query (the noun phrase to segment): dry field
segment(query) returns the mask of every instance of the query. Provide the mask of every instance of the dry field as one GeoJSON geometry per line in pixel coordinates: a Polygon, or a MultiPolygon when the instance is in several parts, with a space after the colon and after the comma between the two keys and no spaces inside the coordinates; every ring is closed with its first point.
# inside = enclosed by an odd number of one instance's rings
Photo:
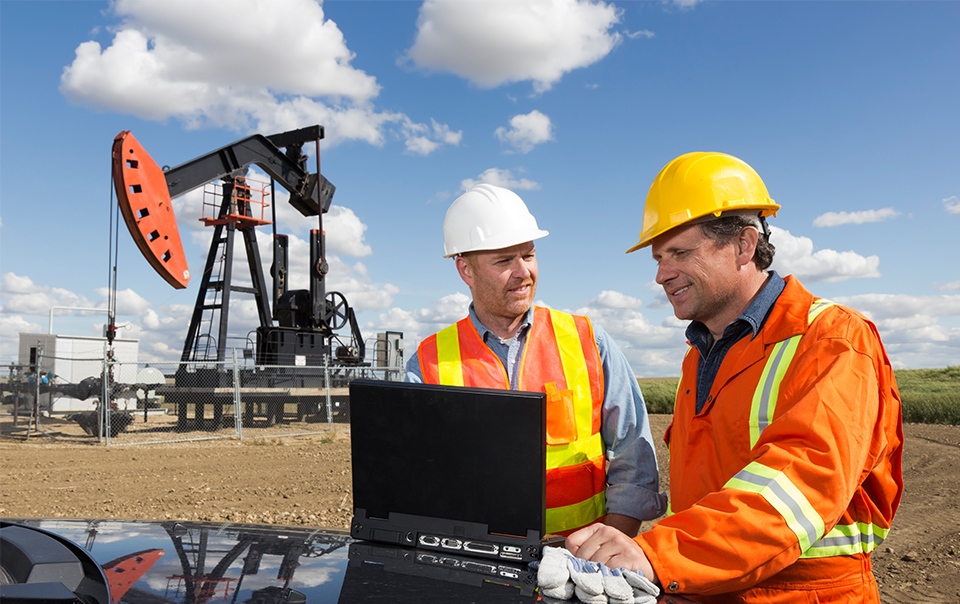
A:
{"type": "MultiPolygon", "coordinates": [[[[175,519],[347,527],[352,513],[349,431],[342,425],[335,425],[336,431],[318,435],[244,440],[220,440],[110,448],[33,436],[29,441],[0,439],[0,517],[25,517],[175,519]]],[[[915,602],[960,603],[960,426],[905,425],[904,481],[907,487],[890,537],[872,557],[884,603],[915,602]]],[[[661,436],[671,416],[655,415],[650,418],[654,434],[661,436]]],[[[47,432],[72,430],[77,424],[66,423],[47,432]]],[[[658,450],[662,470],[666,470],[666,450],[658,450]]],[[[666,471],[662,471],[663,489],[667,488],[666,471]]]]}

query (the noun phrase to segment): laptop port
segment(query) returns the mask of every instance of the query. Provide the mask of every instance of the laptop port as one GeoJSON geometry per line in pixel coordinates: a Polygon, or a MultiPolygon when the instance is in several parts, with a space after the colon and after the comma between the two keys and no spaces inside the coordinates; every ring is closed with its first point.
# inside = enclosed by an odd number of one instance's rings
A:
{"type": "Polygon", "coordinates": [[[497,574],[497,566],[490,564],[485,564],[473,561],[464,561],[462,564],[462,568],[466,570],[487,574],[497,574]]]}
{"type": "Polygon", "coordinates": [[[506,545],[502,548],[504,552],[509,553],[517,553],[517,554],[521,553],[521,548],[517,546],[506,545]]]}
{"type": "Polygon", "coordinates": [[[519,579],[519,573],[510,569],[501,569],[499,572],[500,576],[515,579],[519,579]]]}
{"type": "Polygon", "coordinates": [[[418,554],[417,561],[423,563],[434,564],[439,563],[439,559],[437,557],[430,554],[418,554]]]}
{"type": "Polygon", "coordinates": [[[419,536],[419,544],[430,547],[438,547],[440,544],[440,540],[437,536],[424,535],[419,536]]]}
{"type": "Polygon", "coordinates": [[[445,538],[440,541],[442,547],[448,549],[452,549],[457,550],[461,549],[462,545],[461,541],[456,539],[449,538],[445,538]]]}
{"type": "Polygon", "coordinates": [[[445,566],[456,567],[460,565],[459,561],[453,558],[445,557],[440,558],[440,564],[445,566]]]}
{"type": "Polygon", "coordinates": [[[463,549],[470,552],[496,555],[498,552],[498,546],[494,544],[470,541],[463,542],[463,549]]]}
{"type": "Polygon", "coordinates": [[[510,559],[518,560],[522,560],[522,555],[519,551],[515,552],[507,551],[507,547],[504,547],[500,553],[500,557],[510,559]]]}

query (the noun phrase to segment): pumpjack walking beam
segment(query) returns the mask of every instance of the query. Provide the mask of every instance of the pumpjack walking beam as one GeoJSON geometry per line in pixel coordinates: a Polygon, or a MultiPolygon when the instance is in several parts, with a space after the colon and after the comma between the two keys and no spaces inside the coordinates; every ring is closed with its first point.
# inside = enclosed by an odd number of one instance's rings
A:
{"type": "Polygon", "coordinates": [[[216,180],[232,176],[243,176],[248,166],[254,164],[259,166],[290,192],[290,203],[305,216],[318,216],[329,209],[336,187],[323,176],[306,171],[306,157],[302,152],[302,145],[312,140],[319,142],[324,136],[323,128],[318,125],[270,136],[253,135],[170,169],[162,170],[129,131],[123,131],[115,137],[113,148],[113,175],[119,205],[128,229],[145,258],[166,281],[176,288],[184,289],[191,280],[171,203],[171,199],[216,180]],[[279,151],[281,147],[286,148],[286,154],[279,151]]]}

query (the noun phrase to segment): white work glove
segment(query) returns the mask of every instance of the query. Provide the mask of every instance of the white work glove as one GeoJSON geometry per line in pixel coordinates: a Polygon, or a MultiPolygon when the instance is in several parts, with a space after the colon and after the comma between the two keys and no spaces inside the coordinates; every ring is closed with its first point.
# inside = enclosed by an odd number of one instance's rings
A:
{"type": "Polygon", "coordinates": [[[556,600],[570,600],[574,595],[574,584],[570,579],[570,575],[567,560],[569,553],[563,548],[546,546],[542,550],[541,560],[537,564],[537,579],[541,594],[546,597],[556,600]]]}
{"type": "Polygon", "coordinates": [[[653,604],[659,594],[659,589],[639,572],[622,569],[610,569],[604,565],[577,558],[564,548],[554,547],[545,547],[537,569],[538,582],[542,595],[549,599],[558,600],[569,600],[575,597],[586,604],[653,604]]]}

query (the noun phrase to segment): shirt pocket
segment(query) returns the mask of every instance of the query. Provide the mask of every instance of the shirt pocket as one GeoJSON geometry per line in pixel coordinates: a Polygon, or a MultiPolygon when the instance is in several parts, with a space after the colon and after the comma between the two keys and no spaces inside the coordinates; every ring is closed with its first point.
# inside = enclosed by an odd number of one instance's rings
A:
{"type": "Polygon", "coordinates": [[[551,445],[568,444],[577,440],[577,426],[575,410],[575,394],[572,389],[558,390],[554,382],[545,384],[547,397],[546,414],[547,429],[546,444],[551,445]]]}

